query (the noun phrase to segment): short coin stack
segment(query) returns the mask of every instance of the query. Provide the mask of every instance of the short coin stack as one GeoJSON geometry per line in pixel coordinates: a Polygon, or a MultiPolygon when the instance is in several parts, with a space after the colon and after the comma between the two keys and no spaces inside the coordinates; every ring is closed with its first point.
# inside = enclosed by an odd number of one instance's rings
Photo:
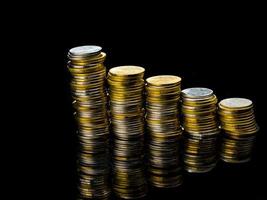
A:
{"type": "Polygon", "coordinates": [[[144,170],[144,113],[143,106],[144,84],[144,80],[143,80],[145,69],[137,66],[120,66],[118,67],[111,68],[108,74],[108,78],[110,102],[110,112],[113,137],[112,146],[112,171],[113,175],[112,182],[115,195],[120,198],[130,199],[141,198],[145,196],[147,191],[144,170]]]}
{"type": "Polygon", "coordinates": [[[218,135],[220,131],[219,128],[216,117],[217,107],[216,108],[217,99],[212,90],[205,88],[189,88],[182,91],[182,108],[184,135],[184,167],[188,172],[199,173],[207,172],[211,170],[216,166],[217,158],[217,145],[218,135]]]}
{"type": "Polygon", "coordinates": [[[109,125],[106,106],[107,106],[107,99],[104,85],[106,73],[106,70],[103,64],[106,54],[100,51],[103,48],[96,46],[83,46],[70,49],[68,56],[69,60],[68,64],[68,68],[72,76],[71,85],[72,94],[74,101],[73,105],[76,110],[75,114],[78,124],[78,133],[80,148],[78,164],[79,178],[79,199],[89,199],[93,198],[98,199],[108,199],[110,192],[108,181],[109,166],[108,157],[108,151],[109,125]]]}
{"type": "Polygon", "coordinates": [[[226,162],[233,163],[239,163],[246,162],[250,160],[253,143],[256,136],[255,135],[258,130],[258,127],[256,123],[253,109],[253,105],[252,101],[244,98],[228,98],[220,101],[219,106],[219,111],[221,126],[224,132],[223,137],[221,149],[221,159],[226,162]]]}
{"type": "Polygon", "coordinates": [[[182,182],[181,165],[179,158],[179,142],[182,132],[178,115],[178,103],[180,98],[181,86],[181,78],[177,76],[167,75],[160,75],[158,76],[154,76],[146,79],[146,118],[148,138],[147,150],[149,167],[148,165],[149,180],[152,186],[163,188],[171,188],[179,186],[182,182]]]}

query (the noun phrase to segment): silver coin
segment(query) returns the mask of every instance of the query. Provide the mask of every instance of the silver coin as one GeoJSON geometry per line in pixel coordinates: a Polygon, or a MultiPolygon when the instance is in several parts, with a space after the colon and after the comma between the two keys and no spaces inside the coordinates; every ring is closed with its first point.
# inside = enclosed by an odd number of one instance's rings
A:
{"type": "Polygon", "coordinates": [[[203,98],[211,96],[213,93],[213,91],[211,89],[198,87],[193,87],[195,88],[189,88],[182,90],[181,95],[182,93],[182,96],[190,98],[203,98]]]}
{"type": "Polygon", "coordinates": [[[69,53],[73,56],[88,56],[93,55],[99,53],[102,49],[102,47],[93,45],[86,45],[88,46],[83,46],[75,47],[69,50],[69,53]]]}
{"type": "Polygon", "coordinates": [[[220,102],[219,105],[229,108],[241,108],[250,107],[252,105],[252,101],[248,99],[242,98],[227,98],[229,99],[225,99],[220,102]]]}

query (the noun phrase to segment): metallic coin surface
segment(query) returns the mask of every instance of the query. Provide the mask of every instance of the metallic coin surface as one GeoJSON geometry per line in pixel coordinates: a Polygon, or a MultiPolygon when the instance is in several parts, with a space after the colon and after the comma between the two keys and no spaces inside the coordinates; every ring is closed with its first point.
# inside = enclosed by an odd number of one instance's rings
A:
{"type": "Polygon", "coordinates": [[[196,88],[192,88],[184,89],[182,92],[182,96],[188,97],[191,98],[199,98],[208,97],[212,95],[213,93],[213,91],[212,90],[207,88],[195,87],[196,88]]]}
{"type": "Polygon", "coordinates": [[[242,98],[228,98],[223,100],[219,103],[221,107],[232,108],[232,109],[245,108],[252,106],[252,101],[248,99],[242,98]]]}
{"type": "Polygon", "coordinates": [[[79,198],[84,199],[92,198],[101,199],[107,199],[110,195],[109,172],[110,174],[109,163],[109,123],[107,109],[107,96],[105,86],[105,82],[106,70],[103,64],[106,54],[100,51],[103,48],[96,46],[83,46],[73,48],[69,51],[68,56],[69,60],[68,64],[68,68],[72,77],[71,80],[70,86],[73,99],[73,106],[75,110],[74,116],[77,121],[78,129],[77,133],[79,145],[78,166],[78,171],[79,181],[78,186],[79,194],[79,198]]]}
{"type": "Polygon", "coordinates": [[[86,45],[88,46],[83,46],[75,47],[69,50],[69,53],[74,56],[86,56],[93,55],[99,53],[102,49],[102,47],[93,45],[86,45]]]}
{"type": "Polygon", "coordinates": [[[177,76],[169,75],[157,75],[159,76],[154,76],[146,79],[146,82],[149,84],[157,86],[167,85],[176,84],[181,82],[181,78],[177,76]]]}
{"type": "Polygon", "coordinates": [[[251,100],[243,98],[229,98],[223,100],[219,102],[219,111],[218,111],[220,118],[220,122],[223,132],[224,132],[221,145],[221,149],[220,156],[223,161],[230,163],[241,163],[248,162],[251,158],[252,149],[254,144],[255,136],[259,129],[257,124],[255,118],[253,107],[253,103],[251,100]]]}
{"type": "Polygon", "coordinates": [[[177,187],[182,184],[181,163],[179,154],[180,152],[180,141],[182,133],[182,130],[180,126],[178,106],[181,88],[181,78],[177,76],[167,75],[158,75],[146,79],[146,128],[148,135],[148,139],[146,147],[147,149],[148,175],[148,180],[152,186],[160,188],[172,188],[177,187]]]}
{"type": "Polygon", "coordinates": [[[109,73],[116,76],[131,76],[141,74],[145,72],[145,69],[141,67],[137,66],[133,66],[129,65],[130,66],[120,66],[112,68],[109,71],[109,73]]]}
{"type": "Polygon", "coordinates": [[[143,78],[145,70],[144,68],[137,66],[120,66],[109,69],[107,80],[109,86],[110,110],[111,129],[113,137],[111,144],[112,160],[112,184],[115,195],[119,198],[132,199],[145,197],[147,190],[144,165],[144,110],[143,106],[144,88],[144,82],[143,78]]]}
{"type": "Polygon", "coordinates": [[[184,129],[184,154],[183,158],[185,170],[190,173],[202,173],[207,172],[211,170],[216,166],[217,158],[217,149],[218,137],[220,132],[219,125],[217,121],[217,99],[212,90],[207,88],[189,88],[182,91],[182,104],[181,108],[183,119],[182,125],[184,129]]]}

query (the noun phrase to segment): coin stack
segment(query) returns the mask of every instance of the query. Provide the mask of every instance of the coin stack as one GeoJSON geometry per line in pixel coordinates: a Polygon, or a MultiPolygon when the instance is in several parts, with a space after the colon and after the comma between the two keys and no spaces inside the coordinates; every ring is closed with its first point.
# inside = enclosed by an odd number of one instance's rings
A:
{"type": "Polygon", "coordinates": [[[178,103],[180,98],[181,86],[181,78],[177,76],[167,75],[158,75],[146,79],[146,120],[148,136],[147,150],[149,167],[148,165],[149,180],[152,186],[163,188],[171,188],[179,186],[182,183],[181,166],[179,158],[179,142],[182,132],[178,115],[178,103]]]}
{"type": "Polygon", "coordinates": [[[68,64],[68,68],[72,76],[71,85],[71,90],[74,101],[73,105],[76,111],[74,114],[78,125],[79,151],[78,167],[79,177],[79,199],[107,199],[110,195],[110,190],[108,182],[109,164],[108,160],[109,156],[109,123],[107,115],[107,98],[104,84],[105,84],[106,69],[103,64],[106,56],[105,52],[101,52],[102,48],[98,46],[81,46],[70,49],[68,55],[69,60],[68,64]]]}
{"type": "Polygon", "coordinates": [[[217,99],[212,90],[205,88],[189,88],[182,91],[182,108],[184,135],[184,167],[186,171],[194,173],[200,173],[207,172],[211,170],[216,166],[217,158],[217,144],[218,136],[220,131],[216,117],[217,107],[216,108],[217,99]]]}
{"type": "Polygon", "coordinates": [[[112,183],[114,192],[117,197],[121,198],[130,199],[141,198],[145,196],[147,191],[146,182],[144,172],[144,113],[143,106],[144,80],[143,80],[145,69],[137,66],[120,66],[109,69],[108,79],[110,103],[111,129],[113,134],[112,149],[112,176],[113,174],[112,183]]]}
{"type": "Polygon", "coordinates": [[[241,163],[249,161],[251,156],[251,152],[258,128],[255,119],[253,108],[253,104],[251,100],[243,98],[228,98],[220,101],[219,106],[219,114],[220,118],[221,126],[223,130],[223,136],[221,150],[221,159],[229,163],[241,163]]]}

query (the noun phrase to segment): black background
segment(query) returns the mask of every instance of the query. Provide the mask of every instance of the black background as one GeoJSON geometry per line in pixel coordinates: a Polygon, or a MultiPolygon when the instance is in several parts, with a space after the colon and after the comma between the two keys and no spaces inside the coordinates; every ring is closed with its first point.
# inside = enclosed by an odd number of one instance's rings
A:
{"type": "MultiPolygon", "coordinates": [[[[103,8],[104,4],[95,6],[85,5],[78,8],[74,7],[58,12],[59,9],[42,11],[39,21],[30,23],[31,31],[22,35],[25,46],[29,46],[33,50],[31,62],[35,64],[32,78],[30,84],[34,81],[38,82],[39,93],[36,97],[38,111],[41,117],[36,119],[38,140],[34,145],[39,147],[38,154],[42,155],[35,174],[42,183],[42,187],[37,184],[38,191],[51,199],[76,199],[76,149],[75,122],[72,115],[69,81],[70,77],[66,67],[68,49],[76,46],[95,44],[103,47],[103,51],[107,53],[106,69],[120,65],[140,65],[146,69],[145,77],[161,74],[173,74],[182,77],[182,88],[193,87],[207,87],[213,89],[219,100],[230,97],[244,97],[253,100],[255,106],[257,121],[261,129],[258,135],[251,162],[246,164],[232,165],[219,162],[217,167],[210,173],[198,175],[185,174],[184,183],[180,188],[173,190],[150,190],[148,199],[185,199],[196,198],[201,199],[228,198],[232,197],[262,199],[266,198],[266,157],[266,125],[265,121],[266,103],[264,98],[266,77],[264,71],[266,64],[264,52],[262,48],[266,46],[264,40],[264,30],[263,16],[259,6],[253,7],[229,6],[219,10],[217,6],[205,10],[188,6],[186,10],[176,5],[163,5],[159,4],[153,8],[151,4],[145,5],[125,4],[123,8],[111,3],[103,8]],[[40,172],[39,166],[44,167],[40,172]]],[[[37,11],[27,19],[40,15],[37,11]]],[[[32,148],[32,153],[37,154],[32,148]]]]}

